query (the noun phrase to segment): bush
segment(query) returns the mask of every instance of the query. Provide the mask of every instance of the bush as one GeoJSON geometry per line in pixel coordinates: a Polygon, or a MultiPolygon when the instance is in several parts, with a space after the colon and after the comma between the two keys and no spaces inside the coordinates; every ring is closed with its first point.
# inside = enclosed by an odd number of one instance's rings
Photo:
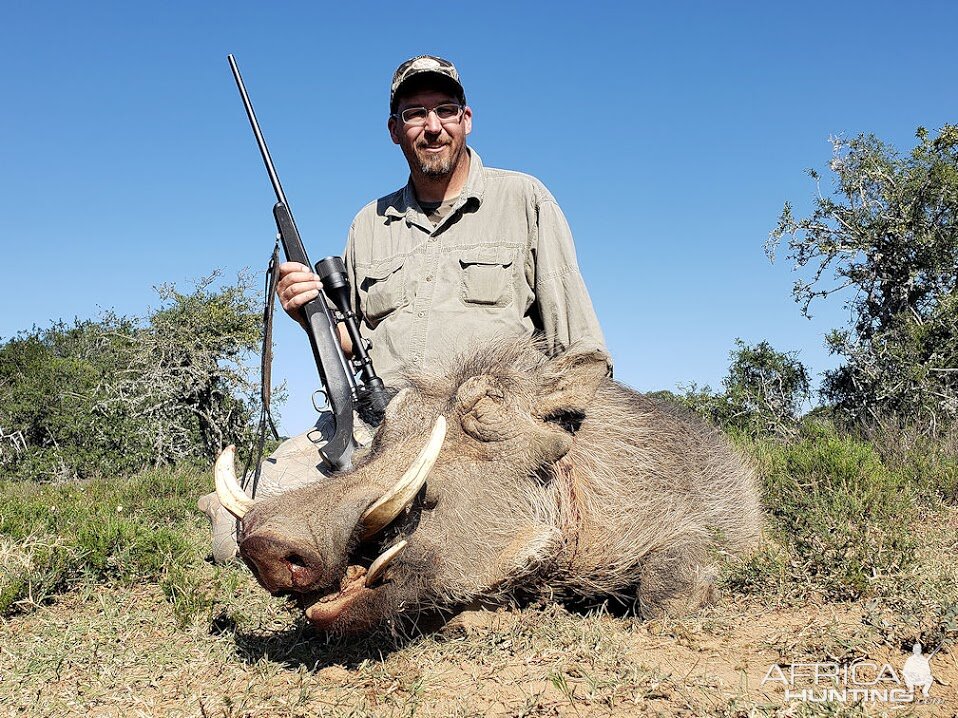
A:
{"type": "Polygon", "coordinates": [[[757,461],[765,480],[764,504],[769,515],[770,544],[763,552],[738,568],[730,581],[739,590],[765,592],[771,582],[779,592],[801,596],[813,590],[830,600],[851,600],[874,595],[881,579],[907,571],[914,562],[918,545],[912,529],[919,516],[916,488],[906,475],[889,469],[873,445],[840,433],[826,423],[811,423],[799,440],[786,443],[740,437],[757,461]]]}
{"type": "MultiPolygon", "coordinates": [[[[850,327],[834,331],[826,339],[831,350],[847,360],[835,371],[826,373],[822,396],[845,418],[853,423],[874,422],[890,415],[929,426],[945,425],[958,417],[958,175],[958,126],[946,124],[935,138],[922,128],[917,131],[918,145],[905,155],[868,134],[849,140],[834,138],[830,169],[834,174],[835,188],[831,195],[818,191],[811,216],[796,219],[787,203],[766,247],[769,257],[786,237],[788,258],[811,279],[797,281],[793,293],[807,315],[811,301],[844,292],[852,319],[850,327]]],[[[818,172],[808,172],[817,183],[818,172]]]]}
{"type": "Polygon", "coordinates": [[[159,289],[163,305],[143,319],[123,318],[109,312],[96,321],[77,321],[71,326],[59,321],[46,329],[32,329],[0,345],[0,470],[9,478],[50,480],[131,473],[145,467],[185,460],[208,460],[226,443],[249,444],[256,383],[244,358],[257,348],[261,332],[260,317],[244,278],[234,285],[211,290],[216,274],[203,280],[187,295],[168,285],[159,289]]]}
{"type": "Polygon", "coordinates": [[[861,428],[861,436],[879,451],[886,466],[901,475],[906,483],[916,488],[923,507],[933,510],[940,508],[942,504],[949,506],[958,505],[958,425],[953,424],[944,429],[932,431],[926,426],[903,423],[897,420],[887,420],[861,428]]]}

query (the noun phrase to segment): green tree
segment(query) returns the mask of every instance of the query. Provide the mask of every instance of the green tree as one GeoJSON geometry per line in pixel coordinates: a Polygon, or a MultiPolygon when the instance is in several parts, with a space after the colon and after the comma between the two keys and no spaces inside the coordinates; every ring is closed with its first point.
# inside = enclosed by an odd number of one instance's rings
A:
{"type": "Polygon", "coordinates": [[[730,353],[731,363],[727,374],[723,381],[724,393],[715,393],[707,386],[703,388],[692,385],[686,389],[681,401],[716,424],[737,427],[758,435],[792,436],[810,394],[808,371],[793,352],[777,352],[766,340],[752,346],[736,338],[736,348],[730,353]]]}
{"type": "MultiPolygon", "coordinates": [[[[787,238],[787,257],[810,278],[795,283],[794,296],[807,316],[811,302],[845,291],[852,319],[849,327],[833,331],[825,338],[831,351],[846,358],[843,366],[826,374],[822,394],[845,418],[856,421],[889,417],[935,425],[958,418],[958,126],[948,124],[933,138],[921,127],[917,132],[918,145],[904,155],[869,134],[850,140],[834,139],[830,169],[837,183],[831,196],[818,192],[810,217],[796,218],[787,202],[765,249],[773,260],[776,247],[787,238]]],[[[810,176],[819,183],[819,174],[810,169],[810,176]]]]}
{"type": "Polygon", "coordinates": [[[731,353],[732,361],[728,374],[723,382],[726,398],[732,413],[730,419],[741,418],[752,428],[764,433],[784,436],[791,435],[810,394],[809,376],[806,367],[798,360],[795,352],[778,352],[765,340],[751,347],[738,338],[736,342],[737,349],[731,353]]]}

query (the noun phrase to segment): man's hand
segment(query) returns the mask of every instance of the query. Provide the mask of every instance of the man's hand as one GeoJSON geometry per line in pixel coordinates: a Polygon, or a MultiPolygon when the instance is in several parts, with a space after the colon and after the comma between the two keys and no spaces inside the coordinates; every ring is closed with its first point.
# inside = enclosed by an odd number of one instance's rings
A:
{"type": "MultiPolygon", "coordinates": [[[[279,279],[276,290],[280,303],[285,312],[305,329],[305,322],[300,310],[303,305],[319,296],[321,287],[321,283],[318,276],[305,265],[295,262],[285,262],[279,265],[279,279]]],[[[339,323],[337,327],[340,343],[344,353],[350,358],[352,352],[352,342],[343,324],[339,323]]]]}
{"type": "Polygon", "coordinates": [[[279,265],[279,280],[276,288],[276,292],[282,307],[287,314],[305,328],[304,320],[299,310],[307,302],[320,295],[321,283],[318,277],[306,265],[295,262],[285,262],[279,265]]]}

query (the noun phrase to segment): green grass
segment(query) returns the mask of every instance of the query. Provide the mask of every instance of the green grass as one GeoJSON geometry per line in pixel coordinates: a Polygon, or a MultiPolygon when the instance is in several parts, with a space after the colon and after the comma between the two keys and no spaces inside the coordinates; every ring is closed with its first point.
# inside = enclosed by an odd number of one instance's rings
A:
{"type": "Polygon", "coordinates": [[[186,533],[200,521],[194,502],[208,479],[191,467],[177,470],[165,469],[145,471],[131,478],[90,480],[82,482],[47,484],[3,480],[0,486],[0,615],[8,615],[30,609],[83,582],[128,583],[159,580],[202,558],[202,551],[186,533]]]}
{"type": "Polygon", "coordinates": [[[931,508],[943,506],[958,506],[958,424],[947,429],[932,433],[925,427],[888,425],[875,428],[868,432],[867,438],[881,454],[885,464],[897,471],[908,482],[917,488],[922,505],[931,508]]]}
{"type": "MultiPolygon", "coordinates": [[[[916,580],[914,567],[924,561],[919,552],[923,539],[915,527],[936,522],[935,516],[954,499],[958,482],[958,454],[955,441],[936,441],[918,432],[875,432],[868,440],[842,433],[823,421],[808,421],[797,439],[786,442],[737,433],[733,438],[753,458],[763,478],[768,538],[761,552],[729,568],[726,584],[736,592],[799,601],[815,595],[834,601],[895,597],[900,602],[912,586],[932,582],[931,593],[940,597],[942,617],[950,610],[950,599],[938,572],[925,570],[916,580]]],[[[0,480],[0,616],[26,611],[82,583],[128,584],[142,580],[159,583],[181,621],[212,609],[216,588],[193,568],[208,552],[205,522],[195,509],[195,498],[209,489],[208,472],[187,466],[177,469],[148,470],[132,477],[49,484],[0,480]]]]}

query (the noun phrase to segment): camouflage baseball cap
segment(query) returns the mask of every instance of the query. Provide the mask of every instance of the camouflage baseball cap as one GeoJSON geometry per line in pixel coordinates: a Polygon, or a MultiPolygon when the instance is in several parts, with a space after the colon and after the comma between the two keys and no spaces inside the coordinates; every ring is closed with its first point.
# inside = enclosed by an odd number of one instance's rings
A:
{"type": "Polygon", "coordinates": [[[444,78],[449,84],[454,86],[462,101],[465,102],[465,94],[457,71],[453,63],[437,56],[427,55],[422,55],[410,59],[404,62],[398,67],[393,76],[390,93],[390,110],[395,112],[395,106],[397,93],[401,86],[414,77],[420,77],[426,74],[432,74],[444,78]]]}

